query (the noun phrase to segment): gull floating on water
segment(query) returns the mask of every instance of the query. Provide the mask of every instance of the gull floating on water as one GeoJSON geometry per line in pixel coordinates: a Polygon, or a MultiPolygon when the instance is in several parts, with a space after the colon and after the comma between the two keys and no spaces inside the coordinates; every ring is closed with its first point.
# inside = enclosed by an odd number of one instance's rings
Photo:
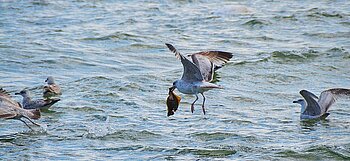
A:
{"type": "Polygon", "coordinates": [[[25,89],[18,93],[15,93],[15,95],[19,95],[23,96],[23,98],[22,105],[24,109],[47,109],[57,102],[61,100],[57,98],[49,99],[44,100],[44,99],[31,100],[30,93],[28,90],[25,89]]]}
{"type": "Polygon", "coordinates": [[[308,119],[325,118],[329,115],[328,111],[331,105],[335,103],[336,98],[340,96],[350,96],[350,89],[336,88],[332,89],[329,89],[322,92],[319,98],[317,96],[310,92],[306,90],[302,90],[299,92],[304,98],[305,99],[300,99],[296,101],[293,101],[293,103],[297,103],[301,105],[301,113],[300,118],[303,119],[308,119]]]}
{"type": "Polygon", "coordinates": [[[10,95],[4,89],[0,88],[0,118],[9,119],[16,119],[21,121],[22,122],[31,129],[33,129],[21,118],[25,118],[35,125],[40,126],[40,125],[32,121],[31,119],[39,119],[41,115],[39,109],[29,110],[28,110],[21,108],[20,104],[12,99],[10,95]]]}
{"type": "Polygon", "coordinates": [[[60,87],[56,84],[55,83],[54,78],[51,76],[50,76],[44,81],[47,82],[47,85],[44,86],[44,90],[43,95],[44,98],[49,98],[55,96],[63,94],[61,92],[61,91],[60,87]]]}
{"type": "Polygon", "coordinates": [[[194,105],[198,98],[199,92],[203,97],[202,110],[205,115],[205,107],[204,109],[205,99],[204,92],[215,88],[223,88],[220,86],[209,82],[213,80],[214,71],[220,68],[232,58],[232,53],[219,51],[211,51],[201,52],[189,55],[192,61],[191,61],[181,54],[170,44],[165,45],[174,53],[177,58],[181,60],[184,70],[182,78],[173,82],[173,86],[171,88],[175,89],[176,88],[182,93],[187,94],[191,94],[197,97],[191,105],[191,112],[193,113],[194,109],[194,105]]]}

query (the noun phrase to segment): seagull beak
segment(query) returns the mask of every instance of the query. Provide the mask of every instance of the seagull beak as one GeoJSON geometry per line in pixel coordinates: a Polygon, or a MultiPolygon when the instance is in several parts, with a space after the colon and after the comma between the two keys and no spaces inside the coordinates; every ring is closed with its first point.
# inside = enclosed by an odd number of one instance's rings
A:
{"type": "Polygon", "coordinates": [[[170,93],[171,92],[175,90],[175,87],[173,86],[169,88],[170,93]]]}
{"type": "Polygon", "coordinates": [[[298,101],[293,101],[293,103],[298,103],[298,101]]]}
{"type": "Polygon", "coordinates": [[[15,95],[20,95],[20,93],[15,93],[15,95]]]}

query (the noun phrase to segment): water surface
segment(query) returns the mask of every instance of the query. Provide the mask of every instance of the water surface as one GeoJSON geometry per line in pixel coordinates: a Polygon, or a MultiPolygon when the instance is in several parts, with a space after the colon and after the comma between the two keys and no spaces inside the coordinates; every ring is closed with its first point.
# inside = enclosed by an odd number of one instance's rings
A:
{"type": "MultiPolygon", "coordinates": [[[[273,1],[267,0],[249,1],[183,1],[177,0],[155,1],[86,1],[82,0],[62,1],[21,1],[1,0],[0,5],[0,86],[14,94],[24,88],[30,89],[34,98],[41,98],[41,88],[47,76],[54,76],[63,89],[62,100],[45,113],[38,122],[44,126],[32,132],[20,122],[13,120],[0,121],[0,157],[6,160],[22,159],[37,160],[106,160],[110,159],[165,160],[285,160],[293,159],[310,160],[350,160],[350,110],[349,99],[339,99],[330,111],[331,115],[325,121],[301,122],[299,118],[300,107],[291,102],[300,98],[299,90],[306,89],[318,94],[326,89],[336,87],[350,88],[350,2],[345,0],[335,1],[273,1]],[[173,117],[166,117],[165,97],[173,81],[181,77],[182,65],[166,47],[163,43],[172,43],[181,53],[191,53],[206,50],[221,50],[235,53],[232,61],[217,72],[217,83],[226,89],[206,92],[207,116],[202,114],[199,100],[193,115],[190,111],[190,105],[196,97],[183,95],[179,110],[173,117]]],[[[19,96],[13,98],[20,101],[19,96]]]]}

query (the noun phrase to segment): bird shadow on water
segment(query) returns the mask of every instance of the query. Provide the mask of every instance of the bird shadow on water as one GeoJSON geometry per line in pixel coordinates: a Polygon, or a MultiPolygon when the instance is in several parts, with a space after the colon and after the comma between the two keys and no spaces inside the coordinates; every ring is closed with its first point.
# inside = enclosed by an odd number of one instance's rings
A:
{"type": "Polygon", "coordinates": [[[312,131],[316,130],[316,127],[319,126],[331,126],[329,125],[330,121],[328,120],[323,118],[321,119],[317,119],[305,120],[301,120],[300,122],[300,126],[303,131],[305,130],[308,131],[312,131]]]}

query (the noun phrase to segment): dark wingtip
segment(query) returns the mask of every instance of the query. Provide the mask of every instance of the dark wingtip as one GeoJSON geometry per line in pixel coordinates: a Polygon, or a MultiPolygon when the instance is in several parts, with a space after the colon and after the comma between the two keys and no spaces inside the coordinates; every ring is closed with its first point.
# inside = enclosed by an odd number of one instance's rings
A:
{"type": "Polygon", "coordinates": [[[225,54],[225,55],[227,59],[231,59],[233,57],[233,53],[227,52],[225,52],[221,51],[221,53],[225,54]]]}
{"type": "Polygon", "coordinates": [[[176,50],[174,46],[168,43],[165,43],[165,44],[169,49],[170,50],[173,52],[177,51],[176,50]]]}
{"type": "Polygon", "coordinates": [[[55,103],[61,100],[62,99],[57,98],[59,99],[54,99],[53,102],[55,103]]]}
{"type": "Polygon", "coordinates": [[[299,94],[300,92],[301,96],[303,93],[309,92],[306,90],[300,90],[299,94]]]}
{"type": "Polygon", "coordinates": [[[1,88],[0,89],[0,93],[2,94],[9,95],[9,94],[5,89],[1,88]]]}
{"type": "Polygon", "coordinates": [[[333,93],[334,94],[335,94],[350,95],[350,89],[342,88],[332,88],[334,89],[330,89],[326,90],[329,91],[333,93]]]}

